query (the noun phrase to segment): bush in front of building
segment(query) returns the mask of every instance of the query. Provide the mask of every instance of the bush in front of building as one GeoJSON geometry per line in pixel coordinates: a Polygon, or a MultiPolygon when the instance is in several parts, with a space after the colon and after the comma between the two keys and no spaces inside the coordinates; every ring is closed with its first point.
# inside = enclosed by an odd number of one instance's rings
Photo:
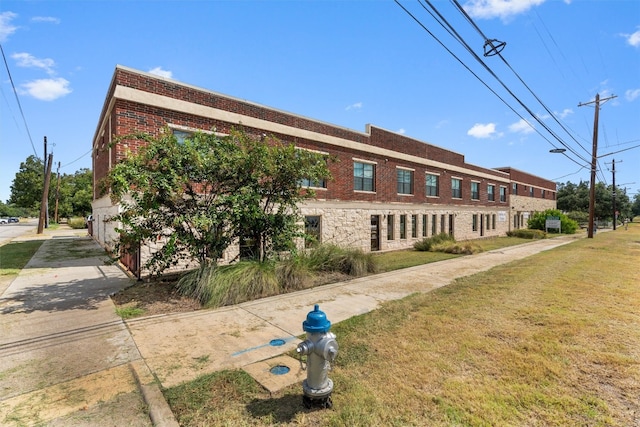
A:
{"type": "Polygon", "coordinates": [[[473,242],[443,242],[432,247],[432,251],[463,255],[470,255],[483,252],[483,249],[477,244],[473,242]]]}
{"type": "Polygon", "coordinates": [[[531,229],[518,229],[516,230],[508,231],[507,234],[508,237],[516,237],[526,239],[542,239],[546,238],[546,234],[544,231],[531,229]]]}
{"type": "Polygon", "coordinates": [[[340,247],[336,245],[320,245],[307,253],[301,252],[277,261],[242,261],[230,265],[220,266],[211,265],[199,268],[185,274],[178,282],[176,286],[178,293],[198,300],[203,306],[211,308],[237,304],[252,300],[308,288],[312,285],[312,278],[319,273],[330,273],[335,272],[356,277],[377,271],[376,257],[359,249],[340,247]]]}
{"type": "Polygon", "coordinates": [[[557,209],[549,209],[542,212],[535,213],[528,221],[528,227],[529,229],[546,231],[546,220],[550,217],[559,218],[561,222],[561,232],[565,234],[575,234],[577,229],[579,229],[579,223],[557,209]]]}
{"type": "Polygon", "coordinates": [[[67,224],[70,228],[75,229],[81,229],[86,228],[86,222],[84,218],[82,217],[72,217],[74,218],[70,218],[67,220],[67,224]]]}
{"type": "Polygon", "coordinates": [[[441,233],[439,234],[419,241],[414,244],[414,249],[418,251],[435,251],[434,247],[435,247],[444,243],[446,244],[455,243],[455,239],[447,233],[441,233]]]}

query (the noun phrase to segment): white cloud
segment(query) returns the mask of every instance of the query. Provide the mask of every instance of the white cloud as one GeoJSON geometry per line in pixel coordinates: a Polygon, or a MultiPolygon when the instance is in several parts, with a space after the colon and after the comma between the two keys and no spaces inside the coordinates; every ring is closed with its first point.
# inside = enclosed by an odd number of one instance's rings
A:
{"type": "Polygon", "coordinates": [[[38,16],[31,18],[32,23],[33,22],[37,22],[58,24],[61,22],[59,18],[51,17],[38,16]]]}
{"type": "Polygon", "coordinates": [[[557,113],[559,112],[554,112],[554,114],[558,117],[562,119],[564,119],[570,115],[571,114],[573,114],[573,110],[568,108],[567,108],[562,111],[563,112],[557,113]]]}
{"type": "Polygon", "coordinates": [[[407,132],[406,131],[404,128],[400,128],[396,133],[403,135],[407,132]]]}
{"type": "Polygon", "coordinates": [[[636,89],[630,90],[632,89],[625,91],[625,98],[629,101],[633,101],[639,97],[640,97],[640,89],[636,89]]]}
{"type": "Polygon", "coordinates": [[[55,61],[49,58],[40,59],[35,57],[28,53],[17,53],[10,56],[17,61],[17,65],[21,67],[32,68],[38,68],[42,69],[49,74],[54,74],[53,68],[55,65],[55,61]]]}
{"type": "Polygon", "coordinates": [[[157,67],[150,70],[149,71],[150,74],[158,75],[158,76],[170,79],[172,79],[172,72],[167,70],[163,70],[162,67],[157,67]]]}
{"type": "Polygon", "coordinates": [[[496,131],[496,126],[494,123],[482,124],[476,123],[472,128],[467,131],[467,134],[476,138],[490,138],[498,136],[502,136],[502,134],[496,131]]]}
{"type": "Polygon", "coordinates": [[[483,19],[489,19],[498,17],[504,20],[511,18],[511,17],[525,12],[535,6],[542,4],[546,0],[469,0],[463,7],[471,17],[483,19]]]}
{"type": "Polygon", "coordinates": [[[359,102],[355,103],[346,107],[345,110],[349,111],[350,110],[359,110],[363,107],[363,103],[362,102],[359,102]]]}
{"type": "Polygon", "coordinates": [[[12,12],[8,11],[0,13],[0,42],[3,42],[7,40],[9,36],[13,34],[19,27],[11,25],[11,21],[17,17],[18,15],[12,12]]]}
{"type": "Polygon", "coordinates": [[[21,86],[27,94],[37,99],[47,101],[51,101],[69,94],[72,90],[69,88],[70,82],[63,78],[57,78],[53,79],[40,79],[29,82],[22,85],[21,86]]]}
{"type": "Polygon", "coordinates": [[[639,47],[640,45],[640,30],[637,30],[637,31],[631,34],[622,34],[623,37],[625,37],[628,44],[635,47],[639,47]]]}
{"type": "Polygon", "coordinates": [[[521,118],[518,122],[514,123],[509,126],[509,130],[514,133],[519,133],[528,134],[534,132],[534,129],[532,125],[527,121],[521,118]]]}

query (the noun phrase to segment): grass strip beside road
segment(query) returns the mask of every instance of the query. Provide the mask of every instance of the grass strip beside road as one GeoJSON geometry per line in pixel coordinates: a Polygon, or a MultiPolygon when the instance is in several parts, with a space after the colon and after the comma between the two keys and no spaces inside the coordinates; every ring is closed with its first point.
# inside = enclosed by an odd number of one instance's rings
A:
{"type": "Polygon", "coordinates": [[[631,223],[628,230],[600,233],[593,239],[580,239],[570,244],[460,280],[446,287],[385,304],[379,310],[344,321],[333,327],[341,348],[331,377],[335,384],[332,410],[308,411],[301,406],[301,385],[294,385],[275,395],[269,395],[241,371],[223,371],[165,391],[166,396],[181,425],[259,425],[390,426],[421,425],[438,426],[541,425],[550,426],[587,425],[627,426],[640,424],[640,249],[640,224],[631,223]]]}
{"type": "Polygon", "coordinates": [[[0,276],[16,276],[20,271],[27,264],[43,243],[45,240],[33,240],[29,241],[11,242],[10,243],[0,246],[0,276]]]}

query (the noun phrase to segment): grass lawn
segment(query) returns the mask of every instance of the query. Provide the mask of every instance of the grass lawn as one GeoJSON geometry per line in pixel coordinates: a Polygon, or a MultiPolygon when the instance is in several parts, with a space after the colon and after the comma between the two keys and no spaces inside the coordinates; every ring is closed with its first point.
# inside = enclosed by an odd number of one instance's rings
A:
{"type": "Polygon", "coordinates": [[[333,410],[307,411],[301,404],[301,385],[295,385],[271,396],[242,371],[222,371],[164,391],[181,425],[269,426],[274,425],[371,426],[640,426],[640,224],[631,223],[628,230],[598,233],[594,239],[585,239],[460,280],[446,287],[385,304],[379,310],[333,325],[341,349],[330,377],[334,380],[333,410]]]}

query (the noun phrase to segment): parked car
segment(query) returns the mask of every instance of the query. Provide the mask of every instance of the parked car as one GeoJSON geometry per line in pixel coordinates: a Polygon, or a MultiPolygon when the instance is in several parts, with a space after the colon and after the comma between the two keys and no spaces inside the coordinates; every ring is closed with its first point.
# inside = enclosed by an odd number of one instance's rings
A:
{"type": "Polygon", "coordinates": [[[8,222],[8,218],[0,218],[0,224],[8,224],[9,220],[8,222]]]}
{"type": "Polygon", "coordinates": [[[19,218],[15,217],[9,217],[8,220],[9,223],[17,223],[19,222],[19,218]]]}

